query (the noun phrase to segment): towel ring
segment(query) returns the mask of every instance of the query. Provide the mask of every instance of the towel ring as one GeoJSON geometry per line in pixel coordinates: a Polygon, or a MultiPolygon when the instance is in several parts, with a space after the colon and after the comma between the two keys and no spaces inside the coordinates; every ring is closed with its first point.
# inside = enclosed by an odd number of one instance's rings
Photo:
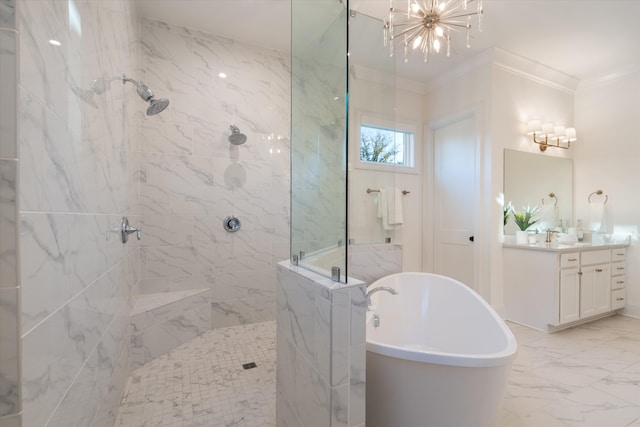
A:
{"type": "MultiPolygon", "coordinates": [[[[555,199],[554,201],[554,205],[552,206],[556,207],[558,202],[558,199],[556,195],[552,192],[550,193],[549,193],[548,197],[551,198],[555,199]]],[[[544,198],[542,198],[542,203],[544,206],[544,198]]]]}
{"type": "MultiPolygon", "coordinates": [[[[602,195],[603,193],[603,191],[602,190],[598,190],[591,193],[588,198],[588,202],[590,205],[592,196],[597,195],[602,195]]],[[[605,205],[608,201],[608,195],[605,195],[605,199],[604,203],[605,205]]]]}

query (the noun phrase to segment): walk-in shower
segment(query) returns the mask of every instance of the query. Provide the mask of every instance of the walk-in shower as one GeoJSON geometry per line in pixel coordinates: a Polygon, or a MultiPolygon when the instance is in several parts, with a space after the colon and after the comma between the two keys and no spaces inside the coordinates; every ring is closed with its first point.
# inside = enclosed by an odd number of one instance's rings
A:
{"type": "Polygon", "coordinates": [[[155,99],[153,91],[147,86],[134,80],[123,75],[122,77],[123,85],[127,82],[131,82],[136,86],[138,95],[145,101],[151,105],[147,108],[146,114],[150,116],[158,114],[168,107],[169,103],[169,100],[165,98],[155,99]]]}
{"type": "Polygon", "coordinates": [[[246,142],[247,138],[245,134],[241,132],[237,126],[231,124],[230,128],[231,134],[228,139],[229,142],[234,145],[240,145],[246,142]]]}

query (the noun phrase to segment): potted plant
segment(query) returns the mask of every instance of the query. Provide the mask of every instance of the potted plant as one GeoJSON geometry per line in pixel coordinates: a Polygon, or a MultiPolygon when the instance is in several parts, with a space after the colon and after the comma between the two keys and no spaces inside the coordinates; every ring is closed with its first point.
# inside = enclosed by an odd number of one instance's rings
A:
{"type": "Polygon", "coordinates": [[[511,209],[514,220],[519,229],[516,232],[516,244],[528,244],[528,234],[527,230],[533,225],[540,220],[533,217],[539,213],[540,208],[537,206],[532,207],[528,205],[527,207],[523,207],[523,210],[517,211],[513,208],[511,209]]]}

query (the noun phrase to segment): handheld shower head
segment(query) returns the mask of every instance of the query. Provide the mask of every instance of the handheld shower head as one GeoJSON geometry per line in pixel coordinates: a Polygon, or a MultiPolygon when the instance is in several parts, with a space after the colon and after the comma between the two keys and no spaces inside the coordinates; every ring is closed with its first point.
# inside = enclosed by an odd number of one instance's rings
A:
{"type": "Polygon", "coordinates": [[[239,128],[234,125],[230,125],[231,134],[228,138],[228,140],[231,144],[236,145],[240,145],[246,142],[247,138],[246,135],[240,132],[239,128]]]}
{"type": "Polygon", "coordinates": [[[127,81],[133,83],[136,87],[136,92],[142,99],[150,104],[146,112],[148,116],[156,115],[166,109],[169,104],[169,100],[164,98],[160,99],[155,99],[153,91],[147,86],[123,75],[122,79],[124,85],[127,81]]]}

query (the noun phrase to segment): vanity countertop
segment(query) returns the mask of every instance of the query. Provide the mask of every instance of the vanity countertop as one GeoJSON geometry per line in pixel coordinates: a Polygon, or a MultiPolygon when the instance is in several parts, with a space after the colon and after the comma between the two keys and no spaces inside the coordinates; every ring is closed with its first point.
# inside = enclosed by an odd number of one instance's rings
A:
{"type": "Polygon", "coordinates": [[[552,242],[548,243],[543,242],[530,244],[516,244],[513,242],[508,240],[503,243],[503,247],[507,248],[559,252],[570,252],[578,250],[582,251],[604,249],[628,247],[630,243],[630,236],[611,236],[611,238],[585,242],[565,243],[552,242]]]}

